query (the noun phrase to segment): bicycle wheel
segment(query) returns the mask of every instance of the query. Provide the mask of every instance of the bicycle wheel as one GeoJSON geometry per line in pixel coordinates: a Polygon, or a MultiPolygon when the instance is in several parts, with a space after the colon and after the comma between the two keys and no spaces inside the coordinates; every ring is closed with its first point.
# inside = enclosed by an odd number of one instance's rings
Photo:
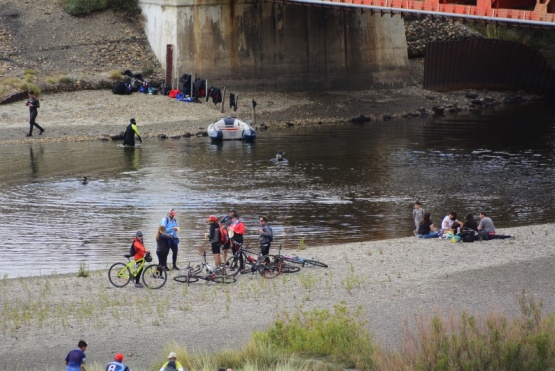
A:
{"type": "Polygon", "coordinates": [[[229,277],[234,277],[239,273],[240,269],[240,260],[238,256],[232,256],[227,260],[225,264],[222,268],[222,276],[229,277]]]}
{"type": "Polygon", "coordinates": [[[295,273],[300,271],[301,267],[299,266],[295,266],[282,262],[281,274],[282,273],[295,273]]]}
{"type": "Polygon", "coordinates": [[[265,255],[260,258],[261,263],[257,268],[260,275],[267,279],[271,279],[277,277],[281,273],[282,267],[282,261],[279,257],[272,255],[265,255]]]}
{"type": "Polygon", "coordinates": [[[328,268],[328,265],[324,263],[315,260],[305,259],[304,260],[304,266],[320,267],[324,268],[328,268]]]}
{"type": "Polygon", "coordinates": [[[161,265],[152,264],[152,265],[147,266],[144,270],[142,277],[143,282],[145,286],[151,289],[158,289],[164,286],[167,280],[167,273],[161,265]]]}
{"type": "Polygon", "coordinates": [[[131,281],[132,277],[131,271],[129,269],[126,264],[122,263],[115,263],[109,268],[108,275],[110,283],[116,287],[120,288],[124,287],[131,281]]]}
{"type": "Polygon", "coordinates": [[[236,282],[236,278],[232,276],[220,276],[218,275],[213,278],[213,281],[217,283],[228,284],[234,283],[236,282]]]}
{"type": "Polygon", "coordinates": [[[198,282],[199,279],[197,277],[190,275],[179,275],[181,276],[176,276],[173,278],[176,282],[183,283],[187,283],[187,284],[191,283],[198,282]]]}

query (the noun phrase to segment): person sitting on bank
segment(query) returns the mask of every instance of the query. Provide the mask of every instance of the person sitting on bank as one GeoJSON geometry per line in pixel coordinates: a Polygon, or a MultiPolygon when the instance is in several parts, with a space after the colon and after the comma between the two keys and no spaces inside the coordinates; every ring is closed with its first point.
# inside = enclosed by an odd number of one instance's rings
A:
{"type": "Polygon", "coordinates": [[[442,222],[441,231],[442,236],[446,236],[448,233],[455,234],[459,232],[459,228],[461,228],[463,224],[463,223],[457,220],[457,215],[455,211],[451,211],[443,220],[442,222]]]}
{"type": "Polygon", "coordinates": [[[439,233],[433,224],[431,220],[431,214],[429,213],[425,213],[421,222],[418,229],[417,236],[419,238],[434,238],[439,236],[439,233]]]}
{"type": "Polygon", "coordinates": [[[138,128],[136,124],[136,120],[132,117],[129,124],[126,128],[124,135],[124,145],[134,147],[135,145],[135,137],[136,135],[140,143],[142,143],[142,139],[139,132],[138,128]]]}
{"type": "Polygon", "coordinates": [[[497,234],[492,220],[490,217],[489,218],[484,210],[479,214],[480,220],[478,227],[479,232],[478,233],[482,240],[497,239],[504,239],[511,238],[511,235],[503,235],[497,234]]]}

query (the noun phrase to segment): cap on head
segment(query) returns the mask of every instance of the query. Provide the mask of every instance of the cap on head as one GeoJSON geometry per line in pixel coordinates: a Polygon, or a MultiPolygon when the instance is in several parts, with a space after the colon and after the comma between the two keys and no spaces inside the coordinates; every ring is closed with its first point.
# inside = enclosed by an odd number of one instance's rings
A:
{"type": "Polygon", "coordinates": [[[170,352],[167,358],[169,359],[174,358],[176,358],[176,353],[174,352],[170,352]]]}
{"type": "Polygon", "coordinates": [[[139,231],[136,233],[136,237],[143,237],[143,233],[140,231],[139,231]]]}
{"type": "Polygon", "coordinates": [[[117,362],[122,362],[124,358],[123,354],[119,353],[114,356],[114,360],[119,361],[117,362]]]}
{"type": "Polygon", "coordinates": [[[173,218],[176,214],[175,210],[173,210],[173,209],[169,212],[169,216],[170,214],[173,218]]]}
{"type": "Polygon", "coordinates": [[[212,215],[210,215],[207,219],[207,221],[217,222],[218,220],[216,216],[212,215]]]}
{"type": "Polygon", "coordinates": [[[136,122],[135,118],[131,118],[130,121],[132,123],[136,123],[136,122]]]}

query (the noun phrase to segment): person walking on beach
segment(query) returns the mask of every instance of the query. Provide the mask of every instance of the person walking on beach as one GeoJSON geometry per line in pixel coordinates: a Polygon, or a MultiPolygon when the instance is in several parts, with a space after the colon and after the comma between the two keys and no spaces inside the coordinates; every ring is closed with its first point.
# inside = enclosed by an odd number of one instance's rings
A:
{"type": "MultiPolygon", "coordinates": [[[[137,261],[144,258],[147,252],[146,248],[144,247],[143,240],[143,233],[140,231],[138,231],[135,238],[134,238],[132,243],[135,251],[134,260],[137,261]]],[[[143,288],[143,286],[140,282],[143,267],[137,273],[137,274],[135,278],[135,287],[139,288],[143,288]]]]}
{"type": "Polygon", "coordinates": [[[173,239],[173,236],[166,234],[166,227],[161,225],[158,230],[155,237],[157,243],[157,247],[156,252],[160,266],[162,266],[164,270],[168,271],[170,270],[167,264],[167,258],[169,254],[170,248],[170,244],[173,239]]]}
{"type": "Polygon", "coordinates": [[[260,235],[260,250],[262,255],[268,255],[270,250],[272,239],[273,241],[273,232],[271,228],[267,225],[268,220],[264,215],[259,218],[260,227],[258,231],[260,235]]]}
{"type": "Polygon", "coordinates": [[[421,207],[421,203],[417,200],[414,205],[413,214],[413,218],[415,225],[415,234],[417,234],[419,226],[423,218],[424,212],[424,211],[421,207]]]}
{"type": "Polygon", "coordinates": [[[35,92],[31,90],[28,94],[28,101],[24,104],[29,107],[30,114],[29,127],[29,131],[26,137],[31,137],[33,132],[33,127],[37,127],[40,130],[39,135],[42,135],[45,130],[35,121],[38,114],[38,108],[40,108],[40,103],[38,99],[35,95],[35,92]]]}
{"type": "Polygon", "coordinates": [[[429,213],[425,213],[421,222],[418,229],[417,236],[419,238],[431,238],[438,237],[439,233],[433,224],[431,220],[431,214],[429,213]]]}
{"type": "Polygon", "coordinates": [[[184,371],[183,367],[181,363],[177,361],[177,357],[175,352],[170,352],[168,356],[168,361],[161,367],[160,371],[184,371]]]}
{"type": "Polygon", "coordinates": [[[123,354],[119,353],[114,356],[114,361],[110,362],[106,367],[105,371],[130,371],[129,367],[124,364],[123,361],[124,357],[123,354]]]}
{"type": "Polygon", "coordinates": [[[175,271],[181,269],[176,265],[177,259],[179,239],[177,235],[179,231],[178,223],[175,217],[176,213],[174,209],[171,209],[167,216],[161,219],[160,225],[165,227],[166,231],[166,235],[167,234],[173,237],[169,242],[169,246],[172,253],[172,262],[173,266],[172,266],[175,271]]]}
{"type": "Polygon", "coordinates": [[[211,245],[211,249],[214,256],[215,267],[219,267],[221,264],[221,259],[220,252],[221,245],[220,230],[220,226],[218,222],[218,218],[214,215],[210,215],[207,219],[209,226],[209,232],[207,238],[209,242],[210,240],[211,245]]]}
{"type": "Polygon", "coordinates": [[[136,124],[136,120],[132,117],[129,124],[126,128],[124,135],[124,140],[123,144],[126,146],[134,147],[135,145],[135,137],[136,135],[140,143],[142,143],[142,139],[139,132],[138,128],[136,124]]]}
{"type": "Polygon", "coordinates": [[[87,343],[81,339],[78,343],[77,348],[70,351],[66,357],[65,360],[66,367],[66,371],[86,371],[85,361],[86,359],[85,351],[87,347],[87,343]]]}

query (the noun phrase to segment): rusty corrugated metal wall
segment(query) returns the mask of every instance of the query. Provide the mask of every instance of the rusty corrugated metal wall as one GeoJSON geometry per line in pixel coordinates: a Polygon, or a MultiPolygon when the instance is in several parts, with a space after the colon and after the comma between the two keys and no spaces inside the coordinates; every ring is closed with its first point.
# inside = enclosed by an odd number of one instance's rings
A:
{"type": "Polygon", "coordinates": [[[425,53],[424,88],[429,90],[442,91],[464,89],[521,90],[542,94],[555,95],[555,70],[540,52],[521,44],[491,39],[472,39],[467,40],[436,42],[427,44],[425,53]]]}

